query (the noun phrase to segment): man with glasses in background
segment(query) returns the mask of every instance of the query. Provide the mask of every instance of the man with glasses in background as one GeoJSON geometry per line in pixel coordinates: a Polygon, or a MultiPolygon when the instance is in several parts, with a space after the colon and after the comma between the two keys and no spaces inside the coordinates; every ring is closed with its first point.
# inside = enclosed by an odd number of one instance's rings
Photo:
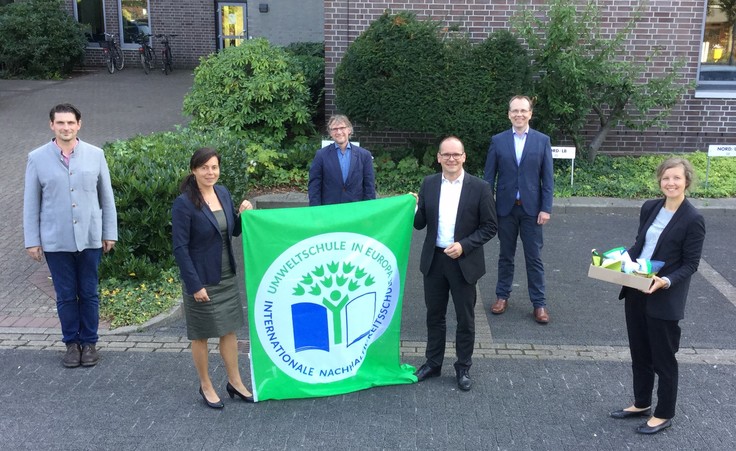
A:
{"type": "Polygon", "coordinates": [[[317,151],[309,171],[308,194],[310,206],[324,205],[376,199],[373,159],[370,151],[350,143],[350,137],[353,131],[352,125],[347,117],[343,115],[334,115],[329,119],[327,127],[333,143],[317,151]]]}
{"type": "Polygon", "coordinates": [[[415,373],[419,382],[440,375],[445,351],[446,329],[446,313],[450,292],[453,300],[457,321],[455,344],[457,360],[454,365],[458,387],[464,391],[470,390],[472,383],[469,372],[472,361],[475,335],[474,310],[476,302],[476,282],[486,273],[483,245],[495,235],[497,228],[494,202],[489,185],[482,180],[465,172],[463,168],[466,156],[462,142],[457,137],[447,137],[440,145],[437,157],[443,172],[425,177],[418,195],[414,226],[418,230],[427,229],[420,260],[420,270],[424,277],[424,294],[427,313],[427,332],[426,361],[415,373]]]}
{"type": "Polygon", "coordinates": [[[485,167],[484,179],[490,184],[495,196],[499,230],[498,236],[500,245],[496,291],[496,300],[491,309],[493,314],[500,315],[506,311],[514,274],[514,259],[519,235],[523,245],[527,276],[529,297],[533,305],[533,315],[536,323],[545,324],[549,323],[549,313],[546,306],[544,269],[541,257],[543,242],[542,228],[549,221],[552,207],[554,186],[552,153],[550,138],[546,135],[530,128],[528,123],[532,117],[532,102],[527,96],[515,96],[510,100],[508,116],[513,127],[492,137],[485,167]]]}

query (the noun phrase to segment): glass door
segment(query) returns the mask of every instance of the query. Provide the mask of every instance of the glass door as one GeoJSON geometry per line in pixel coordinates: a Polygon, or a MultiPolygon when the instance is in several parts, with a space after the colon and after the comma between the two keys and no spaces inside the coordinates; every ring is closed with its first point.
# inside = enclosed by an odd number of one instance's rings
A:
{"type": "Polygon", "coordinates": [[[246,3],[238,3],[218,2],[218,26],[219,48],[222,49],[229,47],[240,45],[244,39],[247,39],[247,16],[246,3]]]}

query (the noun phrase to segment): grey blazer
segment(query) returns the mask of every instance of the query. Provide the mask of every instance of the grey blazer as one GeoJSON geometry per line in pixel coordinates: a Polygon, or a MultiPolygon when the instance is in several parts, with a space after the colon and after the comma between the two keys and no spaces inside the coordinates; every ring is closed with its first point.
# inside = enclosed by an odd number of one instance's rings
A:
{"type": "Polygon", "coordinates": [[[109,170],[102,150],[80,140],[70,158],[69,167],[65,166],[59,149],[53,141],[32,151],[28,156],[25,178],[24,203],[24,239],[26,248],[41,246],[44,252],[71,252],[101,248],[103,240],[118,241],[117,217],[109,170]]]}

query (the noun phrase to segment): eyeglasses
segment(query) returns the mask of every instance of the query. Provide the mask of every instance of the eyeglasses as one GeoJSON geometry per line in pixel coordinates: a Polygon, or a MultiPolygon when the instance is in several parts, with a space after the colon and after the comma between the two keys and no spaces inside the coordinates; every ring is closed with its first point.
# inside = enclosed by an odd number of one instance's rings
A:
{"type": "Polygon", "coordinates": [[[514,110],[510,110],[509,112],[513,115],[518,115],[520,114],[525,115],[529,113],[530,111],[531,110],[524,109],[518,110],[520,109],[516,109],[514,110]]]}
{"type": "Polygon", "coordinates": [[[463,153],[455,153],[451,154],[440,154],[441,157],[446,161],[451,159],[458,160],[465,154],[463,153]]]}
{"type": "Polygon", "coordinates": [[[341,127],[333,127],[329,129],[330,132],[334,132],[343,131],[347,130],[348,127],[344,126],[339,126],[341,127]]]}

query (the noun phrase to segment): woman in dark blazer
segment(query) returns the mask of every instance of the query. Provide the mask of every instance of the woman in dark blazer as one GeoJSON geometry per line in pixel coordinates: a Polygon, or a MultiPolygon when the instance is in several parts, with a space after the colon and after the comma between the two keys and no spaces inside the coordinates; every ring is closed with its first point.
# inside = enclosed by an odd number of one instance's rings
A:
{"type": "Polygon", "coordinates": [[[685,192],[691,185],[694,173],[692,166],[686,159],[670,158],[662,163],[657,170],[657,178],[664,198],[646,201],[641,209],[639,229],[635,244],[627,251],[632,259],[641,258],[663,261],[664,265],[655,277],[651,288],[645,292],[626,287],[622,289],[619,298],[625,298],[625,312],[633,374],[634,405],[610,413],[613,418],[648,417],[647,421],[637,428],[637,432],[644,434],[654,434],[670,426],[675,413],[678,384],[678,365],[675,354],[679,349],[681,330],[678,323],[683,318],[691,277],[698,270],[705,234],[704,218],[685,197],[685,192]],[[658,404],[652,413],[651,402],[656,373],[658,377],[658,404]]]}
{"type": "Polygon", "coordinates": [[[225,365],[228,378],[226,389],[231,398],[236,395],[247,402],[253,402],[253,396],[244,385],[239,372],[236,330],[244,327],[244,313],[235,275],[236,265],[231,244],[231,237],[241,235],[240,211],[253,208],[249,201],[244,200],[236,211],[229,191],[223,186],[217,184],[220,172],[220,157],[214,149],[202,148],[194,153],[190,161],[190,173],[182,182],[180,188],[181,194],[174,202],[172,210],[172,224],[173,248],[183,284],[183,303],[188,337],[192,342],[192,355],[200,382],[200,393],[206,405],[212,408],[220,408],[224,406],[213,386],[208,373],[208,338],[219,337],[219,350],[225,365]]]}

